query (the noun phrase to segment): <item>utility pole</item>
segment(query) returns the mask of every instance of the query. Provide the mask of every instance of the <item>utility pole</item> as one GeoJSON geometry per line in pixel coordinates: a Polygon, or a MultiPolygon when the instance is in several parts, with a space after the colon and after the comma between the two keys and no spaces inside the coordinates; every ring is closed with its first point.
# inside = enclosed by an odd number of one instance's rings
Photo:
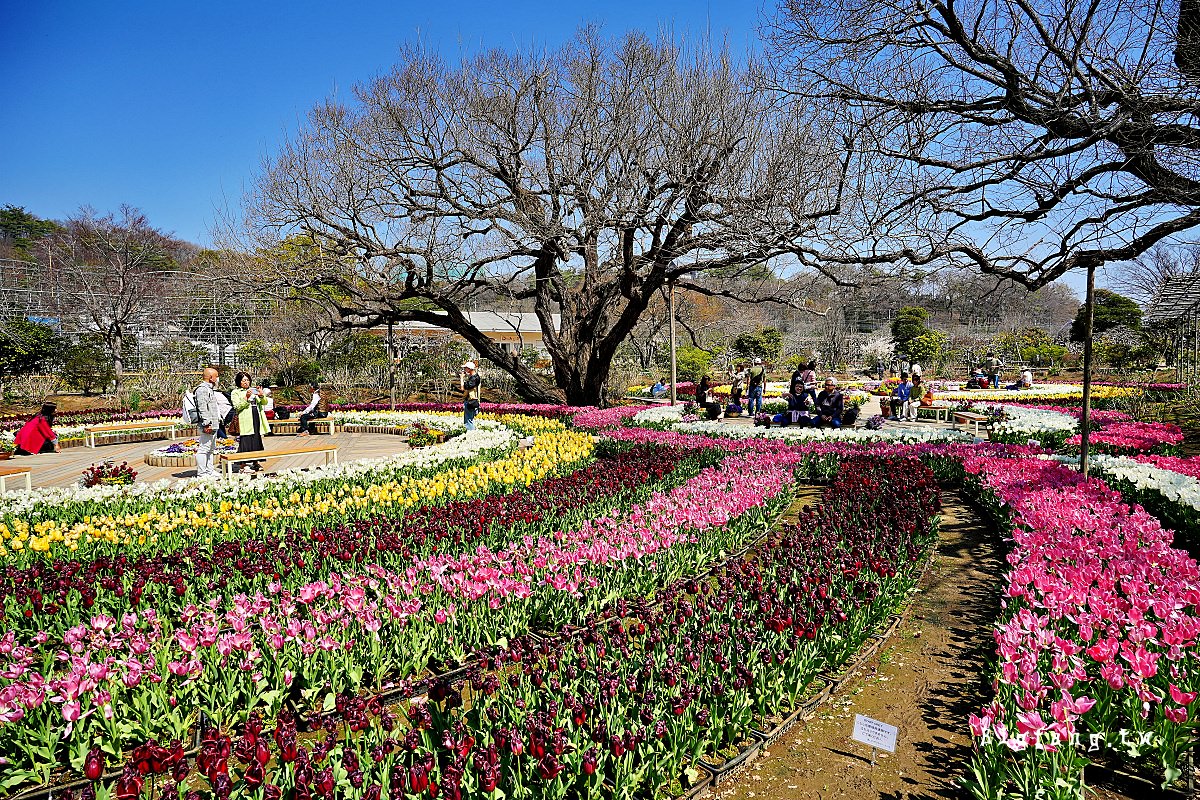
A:
{"type": "Polygon", "coordinates": [[[674,297],[675,284],[673,279],[668,282],[668,299],[670,322],[670,363],[671,367],[670,386],[670,406],[676,405],[677,401],[676,387],[677,377],[676,342],[676,321],[674,297]]]}
{"type": "Polygon", "coordinates": [[[1089,467],[1090,422],[1091,378],[1093,350],[1094,298],[1094,284],[1095,266],[1088,266],[1085,301],[1085,332],[1083,362],[1083,392],[1080,425],[1081,438],[1080,447],[1080,468],[1084,477],[1088,477],[1089,467]]]}

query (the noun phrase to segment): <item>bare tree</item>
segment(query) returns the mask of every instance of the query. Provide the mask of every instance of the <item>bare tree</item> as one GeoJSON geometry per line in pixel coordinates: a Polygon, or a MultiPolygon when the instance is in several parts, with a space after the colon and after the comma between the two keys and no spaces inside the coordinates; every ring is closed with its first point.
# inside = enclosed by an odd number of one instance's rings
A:
{"type": "Polygon", "coordinates": [[[439,325],[464,337],[479,353],[512,375],[529,400],[597,403],[616,353],[658,291],[670,282],[708,295],[756,298],[756,282],[735,280],[793,252],[793,243],[837,212],[849,162],[842,145],[808,109],[756,90],[752,69],[738,69],[725,54],[633,34],[612,43],[586,28],[574,41],[555,51],[520,54],[492,52],[453,66],[416,48],[407,50],[392,71],[357,90],[353,104],[326,103],[313,110],[304,129],[270,161],[247,200],[248,228],[264,246],[298,233],[315,241],[299,271],[258,273],[256,284],[283,293],[303,292],[331,307],[346,326],[410,320],[439,325]],[[533,302],[554,367],[555,387],[471,324],[464,310],[484,295],[533,302]],[[703,274],[720,270],[728,279],[718,283],[702,281],[703,274]]]}
{"type": "Polygon", "coordinates": [[[842,264],[965,263],[1035,288],[1075,269],[1088,269],[1133,258],[1156,244],[1200,225],[1200,88],[1175,66],[1177,3],[1154,0],[1117,0],[1104,4],[1079,0],[920,0],[784,0],[770,32],[790,90],[809,100],[829,101],[883,160],[904,165],[887,173],[893,189],[874,210],[874,225],[855,246],[813,251],[811,256],[842,264]]]}
{"type": "Polygon", "coordinates": [[[170,307],[169,298],[179,297],[180,278],[173,270],[179,260],[188,257],[195,248],[156,230],[139,210],[124,205],[116,214],[100,216],[87,207],[61,224],[61,228],[39,242],[39,256],[45,268],[42,291],[49,308],[71,329],[98,335],[113,364],[118,384],[126,365],[125,338],[148,326],[157,328],[178,310],[170,307]]]}
{"type": "Polygon", "coordinates": [[[1158,245],[1131,261],[1118,265],[1115,277],[1111,280],[1116,287],[1144,305],[1149,304],[1167,281],[1174,278],[1200,276],[1200,246],[1172,247],[1158,245]]]}
{"type": "Polygon", "coordinates": [[[789,89],[806,102],[826,102],[887,169],[890,193],[877,192],[858,239],[808,248],[807,259],[835,265],[966,265],[1037,288],[1076,268],[1087,272],[1081,455],[1084,474],[1088,470],[1090,369],[1095,270],[1105,264],[1129,260],[1200,225],[1200,85],[1196,81],[1196,5],[1189,1],[1181,20],[1178,0],[875,0],[783,0],[769,31],[789,89]]]}

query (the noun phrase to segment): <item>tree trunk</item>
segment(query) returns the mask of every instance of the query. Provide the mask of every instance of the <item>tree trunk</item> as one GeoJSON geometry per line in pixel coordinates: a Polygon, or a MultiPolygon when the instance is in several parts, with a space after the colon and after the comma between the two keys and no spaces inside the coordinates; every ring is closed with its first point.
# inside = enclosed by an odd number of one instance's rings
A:
{"type": "Polygon", "coordinates": [[[1080,448],[1080,469],[1085,478],[1088,476],[1089,466],[1090,420],[1091,378],[1093,346],[1094,298],[1094,284],[1095,266],[1088,266],[1085,300],[1085,330],[1083,362],[1083,392],[1080,422],[1081,439],[1080,448]]]}
{"type": "Polygon", "coordinates": [[[105,336],[105,342],[109,350],[113,361],[114,381],[116,386],[120,387],[122,381],[125,363],[123,352],[123,338],[121,329],[113,326],[105,336]]]}

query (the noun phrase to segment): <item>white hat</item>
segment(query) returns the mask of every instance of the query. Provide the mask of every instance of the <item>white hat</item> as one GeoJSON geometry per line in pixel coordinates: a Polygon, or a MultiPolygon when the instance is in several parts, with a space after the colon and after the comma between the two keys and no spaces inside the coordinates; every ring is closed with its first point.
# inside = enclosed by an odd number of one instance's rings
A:
{"type": "Polygon", "coordinates": [[[462,365],[464,369],[469,369],[473,371],[476,369],[476,364],[472,361],[467,361],[462,365]]]}
{"type": "Polygon", "coordinates": [[[762,358],[755,358],[753,363],[756,365],[761,365],[763,362],[762,358]]]}

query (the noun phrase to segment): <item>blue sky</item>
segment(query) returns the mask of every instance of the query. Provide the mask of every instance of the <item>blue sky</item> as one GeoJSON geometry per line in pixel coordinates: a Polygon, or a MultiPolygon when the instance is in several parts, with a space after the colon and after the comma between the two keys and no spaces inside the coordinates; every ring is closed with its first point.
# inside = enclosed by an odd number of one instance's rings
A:
{"type": "Polygon", "coordinates": [[[260,163],[313,105],[335,91],[342,92],[392,65],[399,44],[419,38],[449,56],[483,49],[561,43],[583,23],[598,22],[613,36],[631,28],[655,32],[666,25],[678,33],[727,37],[734,52],[754,48],[762,5],[758,0],[559,2],[512,0],[437,2],[210,1],[14,2],[0,3],[0,69],[7,79],[0,107],[0,205],[17,204],[42,217],[61,219],[85,204],[104,212],[126,203],[142,209],[155,226],[202,245],[209,242],[208,230],[218,208],[236,202],[260,163]]]}

